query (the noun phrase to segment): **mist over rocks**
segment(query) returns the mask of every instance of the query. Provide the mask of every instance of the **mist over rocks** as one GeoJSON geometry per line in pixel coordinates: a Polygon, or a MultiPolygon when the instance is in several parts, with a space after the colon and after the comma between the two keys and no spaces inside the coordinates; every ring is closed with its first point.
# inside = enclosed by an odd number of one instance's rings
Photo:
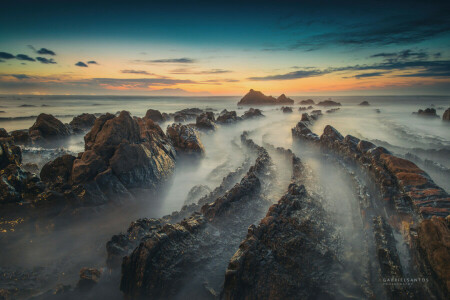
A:
{"type": "Polygon", "coordinates": [[[290,104],[294,104],[294,101],[283,94],[276,98],[269,96],[264,95],[262,92],[251,89],[238,103],[238,105],[277,105],[290,104]]]}
{"type": "Polygon", "coordinates": [[[299,104],[302,105],[315,105],[315,104],[314,100],[310,99],[305,99],[307,100],[303,100],[299,101],[299,104]]]}
{"type": "Polygon", "coordinates": [[[322,106],[341,106],[341,103],[333,101],[330,99],[326,100],[325,100],[318,103],[315,105],[322,106]]]}
{"type": "Polygon", "coordinates": [[[439,117],[436,113],[436,109],[432,108],[427,108],[423,110],[421,109],[420,109],[416,112],[414,112],[412,113],[420,116],[429,117],[439,117]]]}
{"type": "Polygon", "coordinates": [[[42,113],[37,118],[35,123],[31,126],[29,130],[29,134],[31,141],[35,144],[46,143],[69,136],[71,134],[69,127],[51,115],[42,113]]]}
{"type": "Polygon", "coordinates": [[[82,114],[74,117],[72,121],[69,124],[74,132],[77,133],[81,133],[85,131],[90,129],[94,125],[96,118],[97,117],[93,114],[85,113],[82,114]]]}
{"type": "Polygon", "coordinates": [[[168,126],[167,131],[167,136],[171,141],[178,155],[204,155],[205,150],[203,145],[198,134],[194,128],[189,125],[176,124],[174,123],[168,126]]]}

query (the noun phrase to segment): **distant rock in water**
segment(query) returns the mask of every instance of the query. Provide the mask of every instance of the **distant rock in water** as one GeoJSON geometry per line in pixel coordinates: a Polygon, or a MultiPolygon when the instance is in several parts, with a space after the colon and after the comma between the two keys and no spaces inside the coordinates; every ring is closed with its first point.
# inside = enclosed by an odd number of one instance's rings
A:
{"type": "Polygon", "coordinates": [[[364,101],[359,104],[361,106],[370,106],[370,105],[368,101],[364,101]]]}
{"type": "Polygon", "coordinates": [[[450,121],[450,108],[448,108],[444,113],[442,119],[445,121],[450,121]]]}
{"type": "Polygon", "coordinates": [[[299,103],[299,104],[304,105],[315,105],[315,104],[314,100],[310,99],[306,99],[308,100],[301,100],[299,103]]]}
{"type": "Polygon", "coordinates": [[[29,135],[33,143],[39,144],[49,142],[53,140],[63,138],[71,135],[71,133],[68,127],[59,120],[52,115],[42,113],[37,117],[36,121],[33,126],[29,130],[29,135]]]}
{"type": "Polygon", "coordinates": [[[96,116],[92,114],[86,113],[82,114],[74,117],[72,121],[68,124],[72,127],[72,130],[76,133],[80,133],[86,130],[89,130],[94,125],[96,118],[96,116]]]}
{"type": "Polygon", "coordinates": [[[416,114],[421,116],[434,117],[438,117],[437,113],[436,115],[436,110],[433,108],[427,108],[424,110],[420,109],[416,112],[413,112],[413,114],[416,114]]]}
{"type": "Polygon", "coordinates": [[[150,119],[154,122],[158,123],[166,121],[169,119],[168,115],[164,113],[162,113],[158,110],[150,109],[148,109],[145,116],[143,117],[146,119],[150,119]]]}
{"type": "Polygon", "coordinates": [[[271,96],[267,96],[262,93],[262,92],[251,89],[238,103],[238,105],[275,105],[290,104],[294,104],[294,101],[283,94],[277,98],[277,99],[271,96]]]}
{"type": "Polygon", "coordinates": [[[282,107],[281,109],[283,113],[291,113],[293,112],[292,107],[282,107]]]}
{"type": "Polygon", "coordinates": [[[216,129],[214,113],[212,112],[205,112],[197,116],[195,126],[199,129],[210,130],[214,130],[216,129]]]}
{"type": "Polygon", "coordinates": [[[329,99],[330,100],[325,100],[318,103],[317,105],[322,106],[341,106],[341,103],[333,101],[329,99]]]}
{"type": "Polygon", "coordinates": [[[37,107],[35,105],[23,104],[23,105],[18,106],[20,107],[37,107]]]}
{"type": "Polygon", "coordinates": [[[243,118],[238,117],[236,111],[222,111],[220,115],[217,119],[217,123],[225,124],[229,123],[233,123],[242,119],[243,118]]]}
{"type": "Polygon", "coordinates": [[[167,127],[167,134],[168,138],[172,141],[174,147],[178,154],[203,155],[205,151],[204,147],[195,129],[188,125],[176,124],[175,123],[167,127]]]}
{"type": "Polygon", "coordinates": [[[246,111],[242,117],[244,119],[248,119],[258,117],[263,117],[262,111],[258,109],[251,108],[247,111],[246,111]]]}
{"type": "Polygon", "coordinates": [[[189,109],[185,109],[175,112],[174,115],[174,121],[177,122],[183,122],[196,119],[196,117],[204,112],[202,109],[196,108],[187,108],[189,109]]]}

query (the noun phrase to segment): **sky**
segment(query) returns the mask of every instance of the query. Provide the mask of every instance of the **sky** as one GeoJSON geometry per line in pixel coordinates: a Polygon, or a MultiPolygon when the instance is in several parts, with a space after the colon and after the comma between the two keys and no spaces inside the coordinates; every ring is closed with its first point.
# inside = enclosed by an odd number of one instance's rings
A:
{"type": "Polygon", "coordinates": [[[450,95],[450,1],[302,1],[132,1],[83,1],[33,1],[15,0],[0,3],[0,94],[157,95],[242,95],[252,88],[268,94],[307,95],[450,95]]]}

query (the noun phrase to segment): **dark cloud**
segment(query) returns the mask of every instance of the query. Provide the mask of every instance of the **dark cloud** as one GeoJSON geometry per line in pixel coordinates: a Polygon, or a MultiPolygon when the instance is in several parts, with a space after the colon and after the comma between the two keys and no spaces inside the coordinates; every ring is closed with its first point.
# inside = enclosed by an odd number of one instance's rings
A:
{"type": "Polygon", "coordinates": [[[144,63],[184,63],[193,63],[197,61],[195,59],[187,58],[172,58],[170,59],[166,59],[148,60],[135,60],[135,62],[144,63]]]}
{"type": "Polygon", "coordinates": [[[233,71],[221,69],[213,69],[200,71],[196,71],[189,69],[181,68],[183,69],[176,69],[170,72],[173,74],[193,74],[197,75],[208,74],[221,74],[230,73],[233,71]]]}
{"type": "Polygon", "coordinates": [[[187,80],[167,78],[141,78],[133,79],[125,78],[127,79],[115,78],[94,78],[86,80],[74,82],[71,82],[75,84],[90,85],[107,85],[115,87],[122,87],[124,86],[128,88],[147,88],[151,86],[162,86],[187,83],[191,84],[198,83],[191,80],[187,80]]]}
{"type": "Polygon", "coordinates": [[[6,62],[4,60],[0,59],[0,63],[6,62]]]}
{"type": "Polygon", "coordinates": [[[0,58],[3,59],[11,59],[15,58],[15,56],[9,53],[4,52],[0,52],[0,58]]]}
{"type": "Polygon", "coordinates": [[[31,61],[35,61],[36,60],[32,58],[27,55],[23,54],[19,54],[15,57],[19,60],[31,61]]]}
{"type": "Polygon", "coordinates": [[[388,72],[374,72],[370,73],[366,73],[358,74],[352,77],[359,79],[362,78],[372,77],[376,77],[381,76],[387,73],[388,72]]]}
{"type": "Polygon", "coordinates": [[[10,74],[10,76],[12,76],[16,78],[17,79],[21,80],[25,79],[29,79],[31,78],[27,75],[23,74],[10,74]]]}
{"type": "Polygon", "coordinates": [[[88,61],[87,64],[99,64],[95,61],[88,61]]]}
{"type": "Polygon", "coordinates": [[[258,81],[282,80],[287,80],[311,77],[320,76],[331,72],[327,70],[311,69],[313,70],[301,70],[287,73],[283,74],[273,75],[261,77],[252,77],[248,78],[249,80],[258,81]]]}
{"type": "Polygon", "coordinates": [[[43,55],[53,55],[53,56],[57,54],[53,51],[45,48],[41,48],[41,49],[36,51],[36,53],[43,55]]]}
{"type": "Polygon", "coordinates": [[[373,58],[382,57],[389,60],[394,61],[404,60],[415,59],[428,59],[429,55],[427,52],[423,51],[414,51],[409,49],[398,52],[388,53],[382,52],[384,53],[379,53],[369,56],[373,58]]]}
{"type": "Polygon", "coordinates": [[[80,62],[75,63],[75,66],[82,67],[88,67],[88,65],[83,62],[79,61],[80,62]]]}
{"type": "Polygon", "coordinates": [[[141,70],[121,70],[121,73],[128,74],[133,74],[150,75],[155,75],[152,73],[148,73],[147,71],[141,70]]]}
{"type": "Polygon", "coordinates": [[[56,64],[56,63],[53,59],[49,59],[42,57],[36,57],[36,61],[37,60],[42,63],[45,64],[56,64]]]}

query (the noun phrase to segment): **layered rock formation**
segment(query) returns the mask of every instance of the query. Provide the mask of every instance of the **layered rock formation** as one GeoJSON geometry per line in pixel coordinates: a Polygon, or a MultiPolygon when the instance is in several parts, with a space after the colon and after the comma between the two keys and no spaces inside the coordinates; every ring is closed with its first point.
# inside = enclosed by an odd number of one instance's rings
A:
{"type": "Polygon", "coordinates": [[[238,103],[238,105],[277,105],[290,104],[294,104],[294,101],[283,94],[277,98],[275,98],[271,96],[267,96],[262,93],[262,92],[251,89],[238,103]]]}
{"type": "Polygon", "coordinates": [[[195,126],[199,129],[210,130],[215,130],[216,126],[215,124],[215,120],[214,113],[212,112],[206,112],[201,114],[196,118],[196,122],[195,126]]]}
{"type": "Polygon", "coordinates": [[[250,108],[250,109],[243,113],[245,114],[242,115],[242,119],[248,119],[261,117],[265,116],[261,113],[263,112],[259,109],[250,108]]]}
{"type": "Polygon", "coordinates": [[[171,140],[174,147],[178,154],[195,155],[203,155],[205,151],[197,132],[191,126],[187,125],[175,124],[175,123],[167,127],[167,137],[171,140]]]}

